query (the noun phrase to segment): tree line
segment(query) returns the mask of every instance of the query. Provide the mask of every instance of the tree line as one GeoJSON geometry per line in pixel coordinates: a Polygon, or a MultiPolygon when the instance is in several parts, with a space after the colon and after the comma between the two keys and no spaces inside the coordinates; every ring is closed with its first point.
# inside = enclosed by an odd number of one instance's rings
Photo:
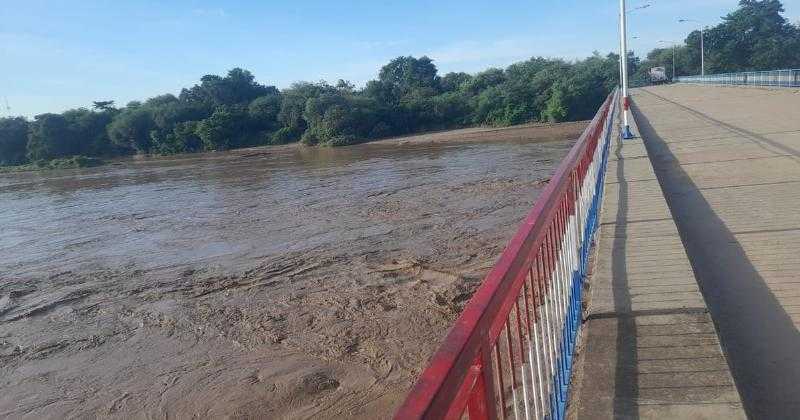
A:
{"type": "MultiPolygon", "coordinates": [[[[539,57],[474,74],[455,72],[440,75],[430,57],[397,57],[381,68],[377,78],[359,89],[342,79],[334,84],[301,82],[284,89],[258,83],[251,72],[236,67],[223,76],[205,75],[192,87],[182,89],[178,95],[166,94],[116,107],[112,101],[95,101],[91,107],[37,115],[31,120],[22,117],[0,118],[0,165],[38,163],[78,156],[103,158],[136,154],[170,154],[217,150],[300,141],[309,145],[347,145],[374,139],[419,132],[479,125],[504,126],[538,121],[555,122],[590,119],[608,94],[618,83],[618,54],[594,55],[583,60],[571,61],[539,57]]],[[[783,7],[779,0],[741,0],[738,9],[724,17],[722,23],[705,31],[707,72],[736,71],[800,67],[800,29],[783,18],[783,7]]],[[[651,51],[643,61],[631,53],[628,58],[634,83],[646,81],[648,68],[663,65],[671,72],[672,49],[661,48],[651,51]]],[[[691,32],[676,53],[676,73],[699,74],[699,31],[691,32]]]]}
{"type": "Polygon", "coordinates": [[[282,90],[256,82],[252,72],[236,67],[223,76],[206,75],[195,85],[176,94],[165,94],[116,108],[112,101],[96,101],[92,107],[38,115],[31,120],[20,117],[0,119],[0,163],[10,165],[44,161],[73,156],[109,157],[134,154],[169,154],[227,149],[299,141],[309,145],[346,145],[372,139],[424,131],[479,125],[510,125],[533,121],[559,121],[589,118],[615,84],[617,56],[595,56],[575,62],[553,59],[535,58],[501,69],[493,68],[477,74],[450,73],[440,76],[432,60],[427,57],[398,57],[381,68],[378,78],[359,89],[341,79],[336,84],[300,82],[282,90]]]}

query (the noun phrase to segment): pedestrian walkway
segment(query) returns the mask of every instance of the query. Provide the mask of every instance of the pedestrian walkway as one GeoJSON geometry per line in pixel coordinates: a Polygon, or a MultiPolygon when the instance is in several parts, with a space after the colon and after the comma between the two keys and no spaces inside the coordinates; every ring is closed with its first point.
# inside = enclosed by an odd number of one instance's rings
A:
{"type": "Polygon", "coordinates": [[[590,282],[591,298],[584,326],[581,361],[577,368],[579,377],[572,395],[570,417],[583,419],[628,418],[742,419],[746,417],[710,315],[644,144],[646,137],[623,142],[616,138],[610,154],[606,183],[606,193],[597,248],[597,263],[590,282]]]}
{"type": "Polygon", "coordinates": [[[800,92],[795,89],[768,89],[737,87],[677,85],[639,89],[633,92],[634,113],[644,140],[712,316],[747,413],[755,419],[797,419],[800,415],[800,277],[796,274],[800,266],[800,92]]]}

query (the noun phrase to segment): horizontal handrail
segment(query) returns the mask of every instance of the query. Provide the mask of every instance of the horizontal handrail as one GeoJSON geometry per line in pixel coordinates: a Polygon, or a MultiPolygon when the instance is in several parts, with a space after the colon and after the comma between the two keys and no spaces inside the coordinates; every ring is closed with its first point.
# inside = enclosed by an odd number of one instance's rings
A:
{"type": "Polygon", "coordinates": [[[711,75],[682,76],[675,78],[676,82],[681,83],[709,84],[724,85],[758,86],[767,87],[800,87],[800,69],[787,69],[781,70],[728,73],[713,74],[711,75]]]}
{"type": "Polygon", "coordinates": [[[581,290],[598,213],[612,128],[611,123],[617,96],[616,92],[609,96],[584,132],[563,161],[491,271],[474,294],[396,414],[396,419],[460,419],[466,414],[471,418],[504,418],[513,412],[517,417],[524,411],[524,418],[563,418],[576,334],[580,324],[581,290]]]}

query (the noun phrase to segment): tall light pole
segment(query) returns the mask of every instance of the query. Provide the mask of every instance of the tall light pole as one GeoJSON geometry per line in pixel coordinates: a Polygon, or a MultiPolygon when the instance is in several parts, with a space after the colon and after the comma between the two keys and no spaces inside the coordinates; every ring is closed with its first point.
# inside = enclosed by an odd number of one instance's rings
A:
{"type": "Polygon", "coordinates": [[[622,79],[621,82],[622,88],[623,110],[623,126],[621,135],[623,139],[630,139],[634,137],[630,130],[628,118],[629,101],[627,89],[628,80],[627,79],[627,52],[626,15],[627,13],[625,0],[620,0],[620,39],[621,55],[620,53],[622,79]]]}
{"type": "Polygon", "coordinates": [[[693,19],[679,19],[678,22],[684,23],[688,22],[692,22],[700,24],[700,38],[701,60],[701,76],[705,76],[704,59],[704,29],[701,22],[693,19]]]}
{"type": "MultiPolygon", "coordinates": [[[[623,73],[623,57],[624,56],[620,55],[619,66],[619,78],[620,86],[622,85],[623,73]]],[[[648,3],[634,8],[633,9],[625,10],[625,13],[630,13],[639,10],[647,8],[651,6],[652,5],[648,3]]],[[[620,44],[620,50],[622,50],[622,44],[620,44]]],[[[638,37],[631,37],[634,39],[638,39],[638,37]]],[[[622,35],[619,40],[622,41],[622,35]]]]}
{"type": "MultiPolygon", "coordinates": [[[[625,10],[625,14],[631,13],[635,11],[644,9],[648,8],[652,5],[648,3],[647,4],[641,5],[637,7],[635,7],[631,9],[625,10]]],[[[622,82],[622,56],[620,56],[620,85],[622,82]]],[[[639,39],[639,37],[633,35],[632,39],[639,39]]],[[[622,50],[622,45],[621,48],[622,50]]]]}
{"type": "Polygon", "coordinates": [[[676,76],[675,70],[676,50],[676,44],[675,42],[660,40],[657,42],[662,43],[671,44],[672,46],[672,79],[673,83],[676,76]]]}

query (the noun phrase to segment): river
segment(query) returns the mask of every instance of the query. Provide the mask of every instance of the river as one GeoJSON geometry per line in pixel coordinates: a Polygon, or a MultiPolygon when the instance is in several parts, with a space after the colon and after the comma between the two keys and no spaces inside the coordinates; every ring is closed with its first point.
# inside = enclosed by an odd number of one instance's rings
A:
{"type": "Polygon", "coordinates": [[[584,125],[570,124],[560,127],[527,127],[504,130],[465,130],[333,149],[286,146],[172,157],[124,160],[93,169],[0,174],[0,417],[289,417],[368,417],[393,410],[533,202],[535,197],[584,125]]]}

